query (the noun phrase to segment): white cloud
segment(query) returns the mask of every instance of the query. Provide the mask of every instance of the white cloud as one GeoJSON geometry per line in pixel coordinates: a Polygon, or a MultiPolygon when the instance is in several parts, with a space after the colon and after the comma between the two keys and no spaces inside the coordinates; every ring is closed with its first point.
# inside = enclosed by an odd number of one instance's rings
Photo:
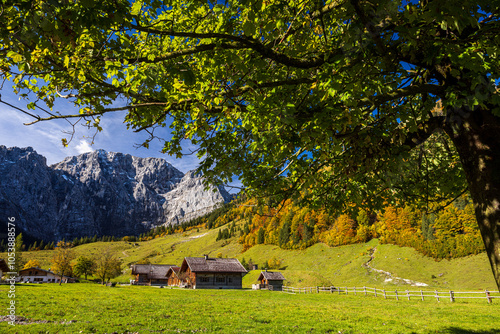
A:
{"type": "Polygon", "coordinates": [[[79,144],[78,145],[77,144],[75,148],[78,153],[79,154],[88,153],[86,152],[91,152],[94,150],[88,142],[84,140],[80,140],[79,144]]]}
{"type": "MultiPolygon", "coordinates": [[[[165,159],[176,168],[185,173],[198,167],[200,160],[195,154],[186,155],[179,159],[162,153],[163,142],[157,140],[151,141],[149,149],[137,146],[150,136],[144,132],[137,133],[131,130],[127,130],[124,121],[124,111],[104,115],[101,122],[103,130],[94,137],[95,131],[94,127],[90,129],[80,124],[75,126],[76,133],[67,148],[62,145],[61,139],[65,138],[69,140],[71,136],[67,133],[72,131],[73,127],[66,120],[57,120],[39,123],[29,126],[22,125],[24,123],[33,122],[32,118],[6,105],[0,103],[0,145],[23,147],[31,146],[40,154],[45,156],[49,165],[60,162],[66,157],[80,154],[98,149],[103,149],[109,152],[119,152],[139,157],[151,157],[165,159]],[[94,140],[94,145],[88,144],[94,140]]],[[[2,100],[21,108],[25,107],[26,101],[20,101],[16,95],[4,88],[1,92],[2,100]]],[[[167,127],[158,129],[154,134],[167,140],[172,137],[167,127]]],[[[58,106],[58,110],[65,110],[69,113],[77,112],[71,104],[61,101],[58,106]]],[[[183,151],[187,153],[195,151],[197,147],[186,141],[183,145],[183,151]]],[[[241,186],[236,178],[232,185],[241,186]]],[[[123,101],[117,101],[117,105],[123,104],[123,101]]]]}

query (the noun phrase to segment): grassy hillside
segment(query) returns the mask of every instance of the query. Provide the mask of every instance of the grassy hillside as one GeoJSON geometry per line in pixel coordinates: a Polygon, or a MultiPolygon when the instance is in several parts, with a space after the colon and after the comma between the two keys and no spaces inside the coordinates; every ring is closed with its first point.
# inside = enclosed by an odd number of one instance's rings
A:
{"type": "MultiPolygon", "coordinates": [[[[269,259],[274,258],[281,260],[281,268],[289,285],[298,287],[323,285],[348,286],[363,286],[384,287],[404,284],[394,279],[388,282],[388,276],[366,268],[362,265],[370,260],[370,252],[373,252],[373,260],[369,263],[373,268],[389,272],[393,276],[427,284],[433,288],[461,290],[480,289],[497,290],[485,253],[458,259],[437,261],[423,256],[410,248],[381,244],[375,239],[367,243],[336,247],[330,247],[320,242],[304,250],[284,250],[274,245],[257,245],[242,253],[242,246],[237,243],[237,238],[216,241],[218,229],[200,229],[199,232],[192,230],[183,234],[176,234],[141,242],[100,242],[82,245],[74,248],[75,256],[98,254],[109,248],[123,261],[124,274],[114,281],[129,281],[130,265],[147,257],[152,263],[181,265],[183,257],[208,255],[215,257],[219,252],[224,257],[235,257],[239,259],[251,260],[262,268],[269,259]]],[[[44,269],[50,268],[50,260],[54,251],[23,252],[24,259],[38,259],[44,269]]],[[[249,287],[256,282],[260,270],[247,274],[244,279],[244,286],[249,287]]],[[[0,256],[5,258],[5,253],[0,256]]]]}

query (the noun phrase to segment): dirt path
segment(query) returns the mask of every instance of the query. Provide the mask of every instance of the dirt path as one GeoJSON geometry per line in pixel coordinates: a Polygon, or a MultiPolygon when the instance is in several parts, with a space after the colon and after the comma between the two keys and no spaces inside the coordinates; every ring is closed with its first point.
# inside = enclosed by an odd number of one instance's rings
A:
{"type": "Polygon", "coordinates": [[[369,264],[373,261],[375,257],[374,255],[377,249],[376,247],[371,249],[369,255],[370,255],[370,259],[361,266],[365,267],[370,273],[370,271],[374,271],[381,274],[385,275],[385,282],[393,282],[399,284],[407,284],[413,286],[428,286],[428,284],[398,277],[393,275],[392,273],[382,270],[374,268],[369,264]]]}

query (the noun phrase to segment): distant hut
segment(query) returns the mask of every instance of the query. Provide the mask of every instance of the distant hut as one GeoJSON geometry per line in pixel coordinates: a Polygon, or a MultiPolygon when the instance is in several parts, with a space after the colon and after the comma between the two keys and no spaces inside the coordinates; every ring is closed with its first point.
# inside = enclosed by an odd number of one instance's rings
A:
{"type": "Polygon", "coordinates": [[[168,271],[172,267],[176,266],[172,265],[146,264],[136,264],[131,266],[131,273],[134,277],[134,280],[132,280],[132,284],[137,285],[168,285],[168,280],[166,276],[168,271]]]}
{"type": "Polygon", "coordinates": [[[75,278],[63,275],[62,277],[58,274],[54,273],[49,270],[45,270],[37,267],[30,267],[32,268],[27,268],[19,271],[18,276],[16,279],[17,282],[26,283],[59,283],[62,278],[62,283],[73,283],[76,281],[75,278]]]}
{"type": "Polygon", "coordinates": [[[195,289],[242,289],[242,278],[247,272],[246,270],[237,259],[231,258],[210,258],[206,255],[200,258],[190,257],[186,257],[183,261],[178,274],[179,277],[184,277],[184,283],[187,287],[195,289]]]}
{"type": "Polygon", "coordinates": [[[282,290],[283,284],[285,278],[281,272],[271,272],[266,270],[261,272],[258,278],[258,280],[260,284],[260,289],[278,290],[282,290]]]}

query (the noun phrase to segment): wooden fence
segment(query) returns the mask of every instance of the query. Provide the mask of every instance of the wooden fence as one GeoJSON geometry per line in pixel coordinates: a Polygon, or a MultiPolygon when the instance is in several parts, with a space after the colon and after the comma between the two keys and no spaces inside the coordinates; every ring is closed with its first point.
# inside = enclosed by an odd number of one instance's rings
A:
{"type": "Polygon", "coordinates": [[[373,295],[376,297],[383,297],[384,299],[388,299],[405,300],[418,299],[423,301],[427,298],[435,299],[439,302],[442,300],[449,300],[450,302],[454,302],[458,299],[485,299],[488,303],[492,303],[493,299],[500,299],[500,291],[475,291],[471,292],[457,291],[430,291],[420,290],[416,291],[404,290],[391,290],[363,287],[336,287],[332,286],[326,287],[309,287],[299,288],[284,286],[282,288],[283,292],[298,294],[303,293],[326,293],[344,295],[352,294],[357,295],[373,295]]]}

